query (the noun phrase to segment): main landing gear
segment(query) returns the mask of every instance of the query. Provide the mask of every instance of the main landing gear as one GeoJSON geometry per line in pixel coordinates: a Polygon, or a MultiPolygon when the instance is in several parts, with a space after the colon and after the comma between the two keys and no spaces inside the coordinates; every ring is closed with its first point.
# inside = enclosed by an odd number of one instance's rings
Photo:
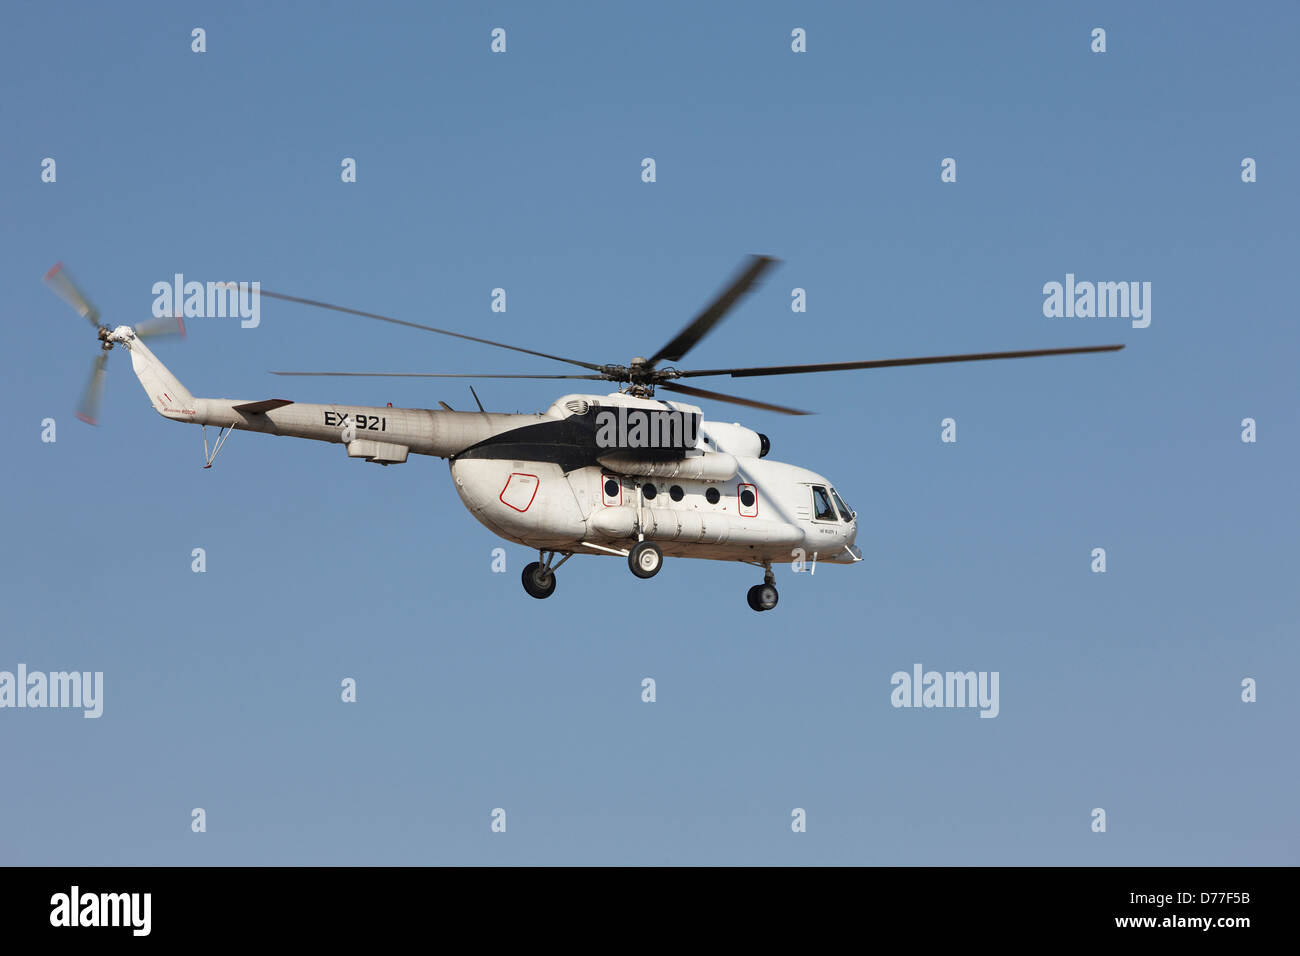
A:
{"type": "Polygon", "coordinates": [[[663,561],[663,552],[655,543],[643,540],[636,543],[628,554],[628,563],[633,574],[639,578],[646,579],[654,577],[662,567],[663,561]]]}
{"type": "Polygon", "coordinates": [[[555,592],[557,579],[555,571],[572,556],[572,553],[566,554],[556,562],[557,552],[539,552],[540,561],[529,563],[522,571],[522,583],[525,590],[532,598],[545,599],[555,592]]]}
{"type": "MultiPolygon", "coordinates": [[[[561,556],[556,551],[539,551],[539,561],[529,563],[522,571],[521,579],[524,590],[533,598],[544,599],[554,593],[556,586],[556,570],[573,555],[572,551],[561,556]]],[[[639,541],[628,552],[609,550],[616,554],[626,554],[631,572],[639,578],[646,579],[656,576],[663,564],[663,553],[659,546],[649,541],[639,541]]]]}
{"type": "Polygon", "coordinates": [[[778,603],[779,595],[774,583],[774,575],[769,564],[764,564],[765,572],[764,583],[752,587],[748,590],[747,599],[750,608],[756,611],[765,611],[773,609],[778,603]]]}

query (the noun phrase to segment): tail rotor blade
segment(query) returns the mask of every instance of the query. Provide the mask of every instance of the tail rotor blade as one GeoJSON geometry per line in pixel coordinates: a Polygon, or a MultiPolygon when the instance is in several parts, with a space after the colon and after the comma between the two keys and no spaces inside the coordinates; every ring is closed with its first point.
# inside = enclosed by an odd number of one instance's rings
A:
{"type": "Polygon", "coordinates": [[[82,421],[94,426],[99,424],[99,411],[104,385],[108,352],[102,352],[95,360],[88,380],[80,401],[76,415],[82,421]]]}
{"type": "Polygon", "coordinates": [[[151,339],[171,337],[185,338],[186,330],[182,316],[176,316],[166,316],[149,319],[135,326],[134,331],[137,337],[141,339],[151,339]]]}
{"type": "Polygon", "coordinates": [[[98,328],[99,312],[81,291],[61,262],[50,269],[44,277],[45,282],[54,292],[94,326],[98,328]]]}

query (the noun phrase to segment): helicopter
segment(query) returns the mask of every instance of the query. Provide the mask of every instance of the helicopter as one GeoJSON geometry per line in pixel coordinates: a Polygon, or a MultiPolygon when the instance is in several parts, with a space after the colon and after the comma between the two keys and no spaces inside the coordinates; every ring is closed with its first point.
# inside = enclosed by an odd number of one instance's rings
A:
{"type": "Polygon", "coordinates": [[[473,516],[497,536],[539,553],[521,572],[522,587],[529,596],[543,600],[555,593],[558,569],[574,555],[624,556],[636,578],[655,578],[667,557],[743,562],[763,570],[763,581],[750,587],[745,598],[753,611],[770,611],[779,601],[772,565],[810,554],[821,564],[861,563],[857,515],[831,480],[806,468],[769,459],[770,438],[737,422],[705,420],[699,405],[656,397],[656,390],[792,416],[811,414],[803,410],[687,385],[682,379],[724,376],[739,378],[1119,351],[1123,344],[746,368],[681,369],[676,366],[778,262],[770,256],[750,256],[722,291],[658,351],[624,365],[593,363],[325,302],[258,289],[261,296],[436,333],[567,364],[585,371],[556,374],[486,374],[419,372],[272,372],[280,376],[583,380],[615,383],[617,391],[607,394],[570,393],[560,396],[542,413],[510,414],[485,411],[471,385],[478,411],[455,411],[443,401],[438,409],[304,403],[282,398],[239,400],[194,397],[146,345],[144,340],[185,334],[181,315],[109,328],[60,262],[44,276],[48,286],[94,326],[101,347],[78,407],[77,418],[96,425],[109,351],[119,346],[130,354],[133,369],[156,411],[169,420],[203,426],[204,468],[210,468],[233,431],[248,431],[343,444],[348,457],[388,466],[404,463],[411,454],[446,458],[457,494],[473,516]],[[210,450],[206,433],[209,426],[219,429],[210,450]]]}

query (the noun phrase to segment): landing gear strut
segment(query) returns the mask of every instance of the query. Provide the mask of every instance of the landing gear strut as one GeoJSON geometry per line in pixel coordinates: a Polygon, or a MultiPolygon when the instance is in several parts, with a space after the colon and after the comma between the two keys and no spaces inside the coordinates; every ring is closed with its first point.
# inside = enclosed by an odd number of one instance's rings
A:
{"type": "Polygon", "coordinates": [[[522,573],[522,583],[525,591],[533,598],[544,599],[554,593],[557,581],[555,571],[572,556],[572,553],[566,554],[558,561],[554,561],[558,553],[541,551],[539,555],[540,561],[527,564],[522,573]]]}
{"type": "Polygon", "coordinates": [[[769,562],[764,564],[765,572],[764,583],[751,587],[747,594],[747,601],[751,609],[762,612],[773,609],[778,603],[779,595],[774,583],[774,576],[769,562]]]}

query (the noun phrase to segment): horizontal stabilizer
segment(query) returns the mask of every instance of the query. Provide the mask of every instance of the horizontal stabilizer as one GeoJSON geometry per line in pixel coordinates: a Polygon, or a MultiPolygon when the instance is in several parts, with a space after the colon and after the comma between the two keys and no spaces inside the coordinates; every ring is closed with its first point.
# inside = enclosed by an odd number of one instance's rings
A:
{"type": "Polygon", "coordinates": [[[245,414],[260,414],[270,410],[293,404],[292,400],[278,399],[270,399],[265,400],[232,405],[234,410],[245,414]]]}

